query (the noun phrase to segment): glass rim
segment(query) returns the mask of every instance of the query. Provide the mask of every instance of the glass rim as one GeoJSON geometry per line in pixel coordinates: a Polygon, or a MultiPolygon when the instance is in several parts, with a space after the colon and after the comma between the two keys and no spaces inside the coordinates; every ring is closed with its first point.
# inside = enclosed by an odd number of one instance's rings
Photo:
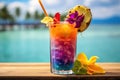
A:
{"type": "Polygon", "coordinates": [[[54,25],[52,24],[56,25],[65,24],[75,25],[73,24],[72,24],[66,21],[60,21],[60,23],[49,22],[48,25],[49,26],[54,25]]]}

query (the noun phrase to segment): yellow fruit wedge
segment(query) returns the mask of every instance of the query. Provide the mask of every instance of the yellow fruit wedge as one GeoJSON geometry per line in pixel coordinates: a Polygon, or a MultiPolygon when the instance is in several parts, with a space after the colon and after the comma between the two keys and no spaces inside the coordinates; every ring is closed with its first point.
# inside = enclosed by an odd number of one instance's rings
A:
{"type": "Polygon", "coordinates": [[[87,7],[82,5],[78,5],[76,6],[68,12],[70,13],[74,13],[76,10],[79,14],[80,15],[84,15],[84,19],[82,23],[81,22],[81,26],[78,28],[78,32],[82,32],[87,29],[91,21],[92,17],[91,10],[87,7]]]}
{"type": "Polygon", "coordinates": [[[49,24],[47,23],[52,22],[53,22],[53,18],[52,18],[48,16],[44,17],[41,21],[41,23],[49,24]]]}

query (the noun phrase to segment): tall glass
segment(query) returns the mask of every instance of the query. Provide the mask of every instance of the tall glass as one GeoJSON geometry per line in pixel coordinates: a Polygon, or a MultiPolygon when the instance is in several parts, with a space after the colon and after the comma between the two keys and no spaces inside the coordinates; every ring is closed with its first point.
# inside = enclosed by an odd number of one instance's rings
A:
{"type": "Polygon", "coordinates": [[[72,74],[72,70],[71,70],[73,66],[74,61],[76,53],[76,46],[77,34],[77,30],[75,27],[74,29],[74,25],[67,23],[63,22],[65,23],[62,22],[58,24],[55,24],[53,23],[49,25],[50,35],[50,58],[51,64],[50,62],[51,68],[51,72],[55,74],[72,74]]]}

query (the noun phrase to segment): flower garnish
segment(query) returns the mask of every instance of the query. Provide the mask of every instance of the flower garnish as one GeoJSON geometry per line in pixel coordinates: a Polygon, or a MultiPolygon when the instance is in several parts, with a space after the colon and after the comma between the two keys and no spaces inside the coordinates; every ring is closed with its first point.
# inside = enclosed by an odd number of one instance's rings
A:
{"type": "Polygon", "coordinates": [[[75,28],[79,28],[81,25],[81,24],[84,19],[84,15],[83,14],[81,15],[80,16],[76,10],[74,13],[69,14],[69,17],[65,20],[67,21],[71,24],[75,23],[76,24],[75,28]]]}
{"type": "Polygon", "coordinates": [[[54,17],[54,21],[55,25],[56,23],[60,23],[60,14],[61,13],[57,12],[54,17]]]}
{"type": "Polygon", "coordinates": [[[99,65],[95,63],[98,58],[97,56],[92,56],[88,61],[87,55],[86,57],[85,53],[81,53],[79,54],[78,54],[77,58],[74,63],[74,65],[72,69],[75,74],[91,74],[89,75],[100,73],[105,73],[105,72],[99,65]]]}

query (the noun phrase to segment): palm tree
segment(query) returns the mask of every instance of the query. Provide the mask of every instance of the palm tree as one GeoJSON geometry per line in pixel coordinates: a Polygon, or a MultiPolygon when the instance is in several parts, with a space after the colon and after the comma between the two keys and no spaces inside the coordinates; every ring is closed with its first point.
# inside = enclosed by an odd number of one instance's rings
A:
{"type": "Polygon", "coordinates": [[[7,26],[6,25],[8,21],[9,23],[10,25],[11,23],[11,28],[14,26],[12,26],[14,22],[14,17],[10,14],[9,13],[8,8],[7,10],[7,6],[4,6],[0,11],[0,18],[4,23],[5,21],[5,25],[3,25],[2,31],[5,31],[7,26]]]}
{"type": "MultiPolygon", "coordinates": [[[[34,13],[34,16],[33,16],[35,20],[40,20],[44,18],[45,16],[45,14],[44,13],[40,13],[36,10],[34,13]]],[[[51,17],[53,17],[53,15],[51,14],[48,15],[51,17]]]]}
{"type": "MultiPolygon", "coordinates": [[[[31,14],[27,10],[25,17],[26,20],[30,20],[31,19],[31,14]]],[[[29,26],[28,25],[26,25],[26,28],[29,28],[29,26]]],[[[30,24],[28,23],[28,24],[30,24]]]]}
{"type": "Polygon", "coordinates": [[[21,11],[19,7],[18,7],[15,9],[15,13],[17,17],[19,17],[21,13],[21,11]]]}
{"type": "Polygon", "coordinates": [[[31,14],[28,12],[26,12],[25,19],[27,20],[31,18],[31,14]]]}
{"type": "Polygon", "coordinates": [[[40,14],[40,19],[43,19],[45,16],[45,14],[43,13],[40,14]]]}
{"type": "Polygon", "coordinates": [[[64,21],[66,17],[67,14],[65,13],[66,14],[62,14],[61,17],[61,21],[64,21]]]}
{"type": "Polygon", "coordinates": [[[54,15],[50,13],[49,15],[50,17],[54,17],[54,15]]]}
{"type": "Polygon", "coordinates": [[[4,6],[0,11],[0,18],[3,20],[7,21],[7,20],[11,22],[14,22],[14,20],[13,16],[9,14],[9,12],[7,8],[7,6],[4,6]]]}
{"type": "Polygon", "coordinates": [[[37,10],[36,10],[33,17],[34,17],[35,20],[39,20],[40,18],[40,16],[37,10]]]}
{"type": "MultiPolygon", "coordinates": [[[[38,11],[36,10],[34,13],[33,18],[34,16],[35,21],[39,22],[40,20],[40,15],[38,11]]],[[[39,25],[34,25],[34,28],[39,28],[39,25]]]]}

